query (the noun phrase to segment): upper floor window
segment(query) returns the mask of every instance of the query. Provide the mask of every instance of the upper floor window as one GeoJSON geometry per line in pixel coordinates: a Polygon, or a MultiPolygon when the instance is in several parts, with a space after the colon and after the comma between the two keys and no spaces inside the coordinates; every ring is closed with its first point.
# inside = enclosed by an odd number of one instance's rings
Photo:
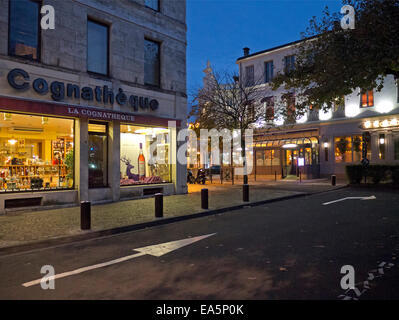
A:
{"type": "Polygon", "coordinates": [[[144,80],[145,84],[160,87],[160,43],[151,40],[145,39],[145,48],[144,52],[145,60],[145,70],[144,80]]]}
{"type": "Polygon", "coordinates": [[[371,91],[362,91],[361,96],[361,106],[362,108],[366,107],[370,107],[374,106],[374,103],[373,90],[369,90],[371,91]]]}
{"type": "Polygon", "coordinates": [[[10,0],[9,5],[10,5],[9,30],[9,55],[16,56],[32,60],[39,60],[40,56],[40,45],[39,16],[40,6],[38,1],[28,0],[10,0]]]}
{"type": "Polygon", "coordinates": [[[246,86],[253,86],[254,84],[254,67],[252,64],[251,66],[247,66],[245,69],[245,82],[246,86]]]}
{"type": "Polygon", "coordinates": [[[145,6],[150,8],[156,11],[160,11],[160,0],[145,0],[145,6]]]}
{"type": "Polygon", "coordinates": [[[287,93],[284,98],[286,103],[286,119],[287,123],[291,123],[295,122],[296,118],[296,103],[295,94],[293,93],[287,93]]]}
{"type": "Polygon", "coordinates": [[[103,24],[90,20],[88,20],[87,35],[88,40],[87,55],[87,71],[105,75],[108,75],[108,70],[109,48],[108,44],[109,40],[109,27],[103,24]]]}
{"type": "Polygon", "coordinates": [[[272,96],[268,97],[266,97],[261,101],[264,103],[266,115],[266,121],[268,122],[274,120],[274,101],[274,97],[272,96]]]}
{"type": "Polygon", "coordinates": [[[268,83],[272,81],[273,80],[273,76],[274,68],[273,61],[267,61],[269,62],[265,62],[265,83],[268,83]]]}
{"type": "Polygon", "coordinates": [[[288,73],[294,70],[295,68],[295,55],[284,56],[284,64],[285,72],[288,73]]]}

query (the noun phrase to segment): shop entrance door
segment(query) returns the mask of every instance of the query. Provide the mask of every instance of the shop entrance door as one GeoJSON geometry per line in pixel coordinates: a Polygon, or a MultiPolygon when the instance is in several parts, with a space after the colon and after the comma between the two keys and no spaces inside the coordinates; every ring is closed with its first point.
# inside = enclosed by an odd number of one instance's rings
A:
{"type": "Polygon", "coordinates": [[[288,176],[289,175],[296,175],[297,173],[297,166],[298,150],[294,150],[285,150],[285,159],[286,163],[285,164],[288,176]]]}

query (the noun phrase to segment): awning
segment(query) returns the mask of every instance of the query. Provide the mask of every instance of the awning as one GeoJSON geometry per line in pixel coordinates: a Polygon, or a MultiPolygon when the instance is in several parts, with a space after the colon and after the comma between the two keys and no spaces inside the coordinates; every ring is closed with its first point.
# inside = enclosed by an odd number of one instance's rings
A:
{"type": "Polygon", "coordinates": [[[312,137],[295,138],[289,139],[281,139],[259,140],[253,143],[253,147],[263,147],[276,148],[281,147],[284,145],[297,145],[299,146],[308,144],[315,145],[319,143],[319,138],[314,136],[312,137]]]}

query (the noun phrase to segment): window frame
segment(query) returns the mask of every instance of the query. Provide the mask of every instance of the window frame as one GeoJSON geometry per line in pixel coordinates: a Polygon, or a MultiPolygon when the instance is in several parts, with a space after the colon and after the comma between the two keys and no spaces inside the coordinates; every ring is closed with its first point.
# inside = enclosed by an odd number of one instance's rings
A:
{"type": "Polygon", "coordinates": [[[291,54],[291,55],[284,56],[284,71],[285,73],[289,73],[294,70],[295,70],[295,62],[296,58],[295,54],[291,54]],[[287,61],[289,61],[289,69],[288,66],[287,61]]]}
{"type": "MultiPolygon", "coordinates": [[[[88,179],[87,181],[88,185],[88,189],[96,189],[109,188],[109,152],[110,148],[109,143],[110,143],[109,134],[109,123],[107,122],[97,121],[93,121],[89,120],[88,125],[90,124],[105,125],[106,127],[106,133],[102,132],[90,131],[88,129],[88,139],[90,135],[105,136],[106,138],[106,149],[107,147],[106,154],[106,167],[105,171],[107,176],[106,177],[106,182],[103,186],[91,187],[90,188],[89,179],[89,169],[88,172],[88,179]]],[[[89,164],[88,162],[87,165],[89,164]]]]}
{"type": "Polygon", "coordinates": [[[269,83],[273,81],[274,75],[274,62],[273,60],[269,60],[264,62],[265,70],[265,83],[269,83]],[[268,68],[267,65],[271,65],[271,69],[270,76],[269,78],[268,68]]]}
{"type": "Polygon", "coordinates": [[[146,0],[144,0],[144,5],[145,7],[150,9],[156,12],[161,12],[161,0],[157,0],[157,7],[159,8],[155,9],[151,7],[146,4],[146,0]]]}
{"type": "Polygon", "coordinates": [[[110,73],[110,49],[111,25],[107,23],[103,22],[100,21],[90,16],[87,16],[86,25],[87,46],[86,59],[86,70],[88,74],[92,74],[98,76],[105,77],[109,77],[110,73]],[[107,28],[107,59],[106,74],[101,73],[94,71],[89,70],[89,22],[97,24],[103,26],[107,28]]]}
{"type": "Polygon", "coordinates": [[[275,119],[275,101],[274,96],[268,96],[262,99],[262,100],[265,104],[265,117],[266,123],[272,123],[275,119]],[[272,109],[272,117],[267,116],[269,115],[269,114],[268,110],[272,109]]]}
{"type": "Polygon", "coordinates": [[[26,60],[28,61],[41,62],[42,41],[41,26],[41,18],[40,20],[41,14],[41,8],[43,4],[43,0],[26,0],[32,2],[39,4],[38,5],[38,19],[37,24],[38,28],[37,41],[37,59],[32,59],[27,57],[16,55],[11,53],[11,44],[10,46],[11,38],[11,2],[14,1],[19,1],[17,0],[8,0],[8,40],[7,44],[8,46],[7,51],[9,56],[17,58],[26,60]]]}
{"type": "Polygon", "coordinates": [[[253,64],[251,65],[245,66],[245,85],[246,87],[250,87],[255,85],[255,69],[253,64]],[[250,79],[248,77],[248,70],[252,70],[252,78],[250,79]],[[249,79],[250,80],[252,81],[250,83],[249,79]]]}
{"type": "Polygon", "coordinates": [[[375,98],[374,97],[374,90],[361,90],[360,99],[360,108],[367,108],[374,107],[375,104],[374,103],[375,98]],[[367,105],[363,106],[363,96],[366,95],[367,105]],[[369,100],[370,94],[369,96],[370,91],[372,94],[372,100],[373,104],[370,104],[370,98],[369,100]]]}
{"type": "Polygon", "coordinates": [[[145,37],[144,40],[144,85],[153,88],[161,88],[162,78],[161,72],[162,68],[161,69],[162,59],[162,42],[149,37],[145,37]],[[145,81],[146,76],[145,67],[146,64],[145,59],[145,43],[146,41],[153,42],[151,43],[156,43],[158,46],[158,61],[159,59],[158,68],[158,84],[154,84],[148,83],[145,81]]]}

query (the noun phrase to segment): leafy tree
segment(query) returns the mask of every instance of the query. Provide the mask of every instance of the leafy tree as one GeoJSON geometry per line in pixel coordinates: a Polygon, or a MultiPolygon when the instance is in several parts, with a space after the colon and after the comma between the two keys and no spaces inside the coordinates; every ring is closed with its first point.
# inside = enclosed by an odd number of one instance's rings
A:
{"type": "Polygon", "coordinates": [[[388,75],[393,75],[396,80],[399,76],[399,0],[344,0],[341,4],[353,6],[355,10],[355,29],[342,30],[340,22],[344,15],[337,13],[330,13],[327,6],[320,20],[315,17],[310,20],[310,25],[303,34],[303,41],[297,45],[295,69],[284,74],[277,75],[273,82],[273,89],[284,86],[286,90],[295,90],[296,96],[296,110],[297,114],[303,114],[309,106],[326,111],[334,105],[342,105],[344,96],[350,94],[357,88],[380,91],[384,85],[384,78],[388,75]]]}

